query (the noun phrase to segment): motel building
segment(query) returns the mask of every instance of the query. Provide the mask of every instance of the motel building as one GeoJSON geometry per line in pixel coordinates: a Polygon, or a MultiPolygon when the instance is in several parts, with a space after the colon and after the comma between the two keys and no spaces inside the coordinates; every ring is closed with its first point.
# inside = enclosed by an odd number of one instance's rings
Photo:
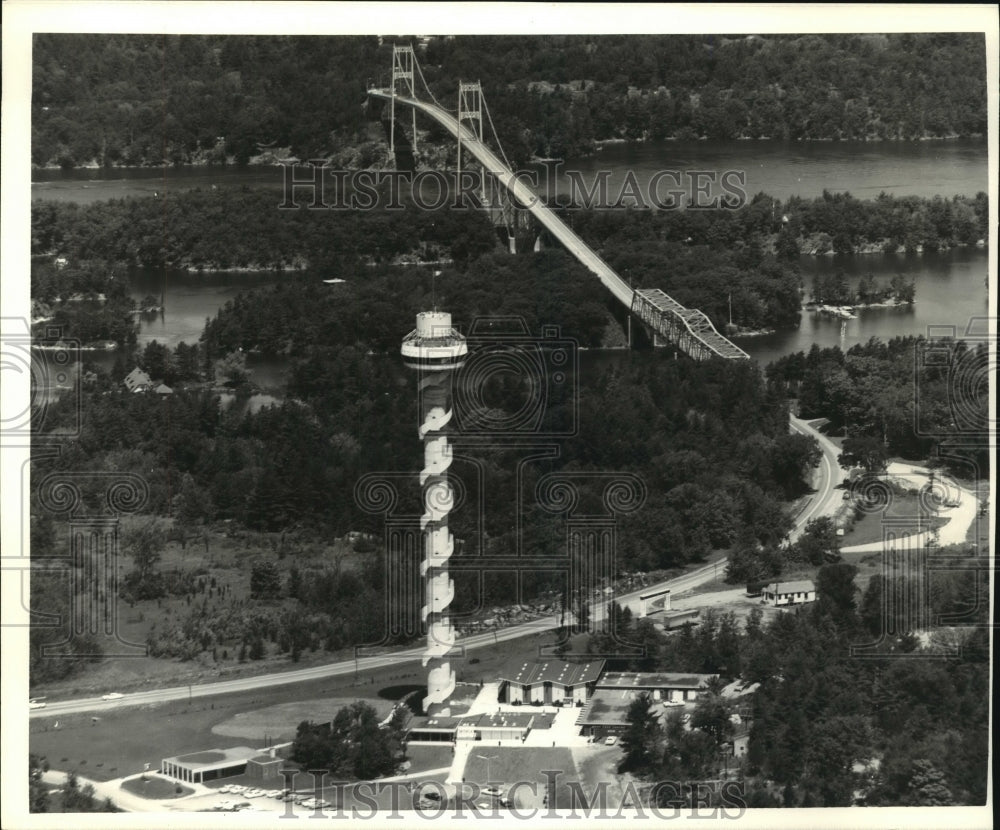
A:
{"type": "Polygon", "coordinates": [[[556,660],[526,662],[511,676],[501,678],[499,697],[501,701],[510,704],[552,705],[558,703],[565,705],[584,705],[592,693],[604,668],[604,660],[599,660],[582,663],[572,663],[556,660]]]}
{"type": "Polygon", "coordinates": [[[696,701],[708,689],[708,682],[718,676],[711,674],[619,672],[608,672],[601,677],[597,684],[597,689],[605,691],[627,690],[635,693],[646,692],[650,694],[654,701],[666,701],[683,703],[696,701]]]}
{"type": "Polygon", "coordinates": [[[641,693],[648,693],[653,700],[667,706],[682,706],[695,703],[708,688],[708,682],[717,676],[708,674],[608,672],[599,679],[594,692],[576,722],[580,729],[580,734],[599,740],[612,735],[621,735],[627,728],[627,712],[634,699],[641,693]]]}
{"type": "Polygon", "coordinates": [[[762,601],[776,607],[792,605],[812,602],[816,600],[816,591],[814,583],[810,580],[800,580],[796,581],[780,582],[771,583],[762,589],[762,601]]]}

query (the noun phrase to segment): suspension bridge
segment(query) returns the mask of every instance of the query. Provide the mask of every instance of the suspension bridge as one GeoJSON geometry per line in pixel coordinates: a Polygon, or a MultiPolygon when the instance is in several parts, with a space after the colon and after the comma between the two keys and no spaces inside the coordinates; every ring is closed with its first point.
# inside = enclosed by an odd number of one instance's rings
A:
{"type": "MultiPolygon", "coordinates": [[[[498,139],[480,83],[459,82],[457,107],[454,114],[437,101],[427,84],[412,46],[394,46],[390,87],[370,87],[368,96],[389,102],[389,139],[391,152],[396,150],[396,107],[410,108],[412,120],[411,132],[412,150],[416,151],[416,113],[422,112],[450,132],[458,144],[457,181],[461,181],[463,151],[474,158],[486,173],[501,185],[491,206],[499,211],[512,234],[515,212],[526,211],[588,269],[593,273],[618,301],[653,333],[654,341],[662,339],[697,360],[719,357],[730,359],[749,359],[749,355],[717,331],[707,316],[699,310],[687,308],[659,289],[634,289],[609,266],[526,185],[515,175],[498,139]],[[429,100],[420,100],[416,81],[418,77],[429,100]],[[487,124],[499,156],[487,143],[487,124]]],[[[487,202],[484,174],[482,201],[487,202]]]]}

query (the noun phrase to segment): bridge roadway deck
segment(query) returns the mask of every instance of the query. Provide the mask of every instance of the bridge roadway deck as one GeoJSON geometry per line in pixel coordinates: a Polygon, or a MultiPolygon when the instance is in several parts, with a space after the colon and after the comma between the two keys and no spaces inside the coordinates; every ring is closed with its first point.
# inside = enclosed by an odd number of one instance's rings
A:
{"type": "MultiPolygon", "coordinates": [[[[405,96],[395,95],[389,89],[368,89],[369,95],[387,100],[395,97],[396,102],[410,106],[427,114],[451,132],[457,140],[460,134],[463,146],[482,164],[484,168],[506,187],[519,203],[527,210],[586,267],[599,278],[603,285],[632,313],[635,309],[636,292],[551,210],[468,128],[460,124],[456,118],[436,105],[405,96]]],[[[688,332],[691,339],[702,346],[691,353],[698,359],[706,351],[724,358],[749,358],[747,354],[718,332],[702,312],[686,308],[660,291],[656,291],[658,310],[664,314],[672,314],[688,332]],[[668,300],[670,308],[658,306],[668,300]]],[[[652,326],[664,335],[677,335],[674,325],[654,322],[652,326]]]]}
{"type": "MultiPolygon", "coordinates": [[[[396,95],[396,101],[418,109],[433,118],[452,133],[458,139],[460,130],[463,145],[484,167],[490,174],[494,175],[533,216],[580,261],[600,279],[602,283],[628,310],[632,309],[633,291],[624,280],[599,257],[541,201],[537,194],[520,181],[504,163],[467,128],[460,125],[455,117],[436,106],[412,98],[396,95]]],[[[389,100],[392,96],[388,90],[371,89],[369,95],[389,100]]]]}

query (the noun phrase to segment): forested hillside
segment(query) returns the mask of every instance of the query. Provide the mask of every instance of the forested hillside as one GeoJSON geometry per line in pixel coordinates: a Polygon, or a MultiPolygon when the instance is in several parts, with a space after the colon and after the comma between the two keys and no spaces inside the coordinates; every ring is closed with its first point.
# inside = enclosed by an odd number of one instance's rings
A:
{"type": "Polygon", "coordinates": [[[422,41],[403,35],[380,42],[376,37],[99,35],[36,34],[33,55],[32,164],[65,166],[247,161],[263,149],[282,146],[300,158],[329,157],[358,143],[366,134],[365,125],[375,114],[364,104],[367,84],[387,83],[393,43],[418,43],[418,58],[432,92],[444,105],[453,106],[459,79],[480,79],[507,153],[518,164],[534,155],[561,156],[588,153],[599,140],[706,136],[710,138],[895,139],[983,135],[987,129],[984,38],[972,33],[869,35],[435,37],[422,41]]]}

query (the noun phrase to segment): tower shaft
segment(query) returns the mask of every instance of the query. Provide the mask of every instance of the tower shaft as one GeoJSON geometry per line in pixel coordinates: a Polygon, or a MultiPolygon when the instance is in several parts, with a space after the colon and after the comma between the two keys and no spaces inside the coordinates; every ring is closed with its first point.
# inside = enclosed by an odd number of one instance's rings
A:
{"type": "Polygon", "coordinates": [[[401,351],[407,365],[420,371],[418,389],[420,404],[418,433],[423,443],[424,461],[419,477],[423,493],[424,512],[420,519],[423,547],[421,574],[424,579],[424,602],[421,613],[427,628],[427,640],[422,664],[428,668],[427,694],[423,701],[426,714],[448,715],[447,703],[455,687],[455,674],[448,657],[457,637],[447,610],[454,596],[454,583],[448,573],[448,561],[454,551],[454,540],[448,526],[448,517],[454,505],[454,492],[447,473],[452,461],[452,450],[447,429],[452,417],[450,398],[451,373],[461,366],[467,352],[465,340],[452,328],[450,314],[439,312],[424,312],[417,315],[417,328],[404,339],[401,351]]]}

